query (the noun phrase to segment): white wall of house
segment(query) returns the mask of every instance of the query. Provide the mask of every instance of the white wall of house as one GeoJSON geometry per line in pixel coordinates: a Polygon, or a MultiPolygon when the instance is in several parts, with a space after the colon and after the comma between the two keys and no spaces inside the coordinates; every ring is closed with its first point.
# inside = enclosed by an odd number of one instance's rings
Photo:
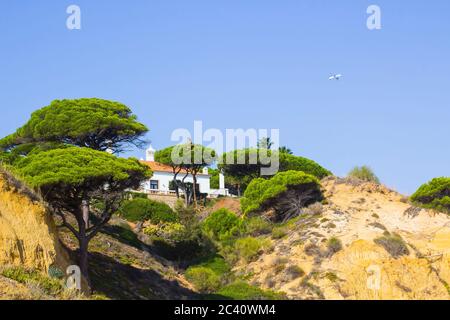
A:
{"type": "MultiPolygon", "coordinates": [[[[144,191],[151,191],[151,181],[158,181],[158,190],[163,192],[169,191],[170,182],[173,180],[173,174],[169,172],[154,172],[153,177],[149,180],[144,183],[143,187],[144,191]]],[[[197,175],[197,183],[199,184],[200,192],[209,194],[211,193],[210,182],[210,175],[197,175]]],[[[190,174],[186,177],[185,182],[193,183],[193,178],[190,174]]],[[[182,180],[185,174],[181,173],[177,176],[177,180],[182,180]]]]}

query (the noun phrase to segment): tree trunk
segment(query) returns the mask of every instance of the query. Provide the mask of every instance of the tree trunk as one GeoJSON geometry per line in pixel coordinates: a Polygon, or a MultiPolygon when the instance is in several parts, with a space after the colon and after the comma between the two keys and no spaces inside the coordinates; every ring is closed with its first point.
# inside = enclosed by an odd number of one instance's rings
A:
{"type": "Polygon", "coordinates": [[[186,206],[190,206],[191,204],[192,193],[192,189],[188,189],[190,188],[188,186],[185,191],[186,206]]]}
{"type": "Polygon", "coordinates": [[[186,186],[185,181],[186,177],[187,179],[188,174],[188,172],[183,178],[181,182],[183,193],[184,191],[185,197],[185,203],[187,207],[190,205],[190,191],[187,189],[190,189],[186,186]]]}
{"type": "Polygon", "coordinates": [[[180,198],[179,189],[178,183],[176,179],[174,179],[174,183],[176,195],[177,199],[178,199],[180,198]]]}
{"type": "Polygon", "coordinates": [[[79,265],[81,273],[82,276],[84,281],[80,282],[82,283],[82,292],[88,295],[92,294],[91,289],[91,284],[89,274],[89,269],[88,250],[88,246],[89,242],[85,235],[84,236],[80,236],[79,245],[79,265]]]}
{"type": "Polygon", "coordinates": [[[240,184],[237,184],[238,197],[241,197],[241,188],[240,184]]]}
{"type": "Polygon", "coordinates": [[[88,251],[89,239],[87,235],[87,226],[85,218],[85,201],[81,205],[81,217],[78,215],[77,219],[79,231],[78,235],[79,249],[79,257],[78,255],[79,260],[78,262],[82,277],[81,286],[82,286],[81,291],[89,296],[91,293],[91,285],[90,281],[89,272],[88,251]]]}
{"type": "Polygon", "coordinates": [[[85,199],[82,202],[82,210],[83,220],[85,224],[85,228],[88,229],[89,227],[89,200],[85,199]]]}
{"type": "Polygon", "coordinates": [[[194,203],[194,207],[197,207],[197,200],[196,189],[197,179],[196,174],[193,173],[193,195],[194,203]]]}
{"type": "Polygon", "coordinates": [[[174,185],[177,198],[178,199],[180,198],[179,189],[178,181],[177,180],[178,172],[175,171],[175,168],[173,171],[174,176],[173,181],[174,185]]]}

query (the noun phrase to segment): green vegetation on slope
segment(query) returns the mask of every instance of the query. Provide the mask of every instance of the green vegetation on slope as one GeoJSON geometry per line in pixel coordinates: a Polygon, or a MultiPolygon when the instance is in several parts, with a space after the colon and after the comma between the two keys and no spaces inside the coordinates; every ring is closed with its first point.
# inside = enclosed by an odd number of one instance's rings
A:
{"type": "Polygon", "coordinates": [[[206,233],[211,235],[214,240],[221,240],[232,237],[238,233],[241,225],[241,219],[228,209],[223,208],[214,212],[208,216],[202,224],[202,228],[206,233]]]}
{"type": "MultiPolygon", "coordinates": [[[[143,165],[134,159],[122,159],[108,153],[86,148],[71,147],[63,149],[57,149],[30,154],[14,164],[14,171],[30,185],[41,193],[45,201],[49,203],[55,215],[61,218],[63,227],[67,228],[79,239],[79,257],[78,262],[84,278],[89,285],[88,258],[88,249],[89,243],[102,227],[108,223],[112,215],[117,212],[126,190],[138,188],[142,181],[150,177],[152,173],[147,166],[143,165]],[[97,207],[104,208],[99,211],[90,207],[88,203],[95,203],[97,207]],[[67,219],[68,214],[76,218],[71,222],[67,219]]],[[[84,286],[83,291],[89,292],[88,286],[84,286]]]]}
{"type": "Polygon", "coordinates": [[[242,281],[238,281],[226,286],[217,292],[217,293],[221,298],[237,300],[281,300],[286,299],[285,295],[281,293],[273,292],[275,291],[263,290],[254,286],[252,286],[242,281]]]}
{"type": "Polygon", "coordinates": [[[125,219],[131,222],[137,222],[150,221],[154,224],[157,224],[161,222],[176,222],[178,218],[174,211],[165,203],[160,202],[149,199],[138,198],[130,200],[124,202],[119,209],[120,215],[125,219]]]}
{"type": "Polygon", "coordinates": [[[349,172],[348,177],[357,179],[369,182],[380,183],[380,181],[371,168],[367,166],[363,166],[359,167],[355,167],[349,172]]]}
{"type": "Polygon", "coordinates": [[[0,270],[0,275],[23,284],[33,284],[42,290],[47,295],[55,297],[62,294],[64,290],[63,281],[57,278],[53,278],[49,276],[43,274],[39,271],[30,269],[26,269],[19,267],[2,267],[0,270]]]}
{"type": "Polygon", "coordinates": [[[441,178],[436,178],[427,183],[423,185],[411,196],[411,200],[415,203],[426,208],[434,209],[440,211],[445,212],[450,214],[450,177],[439,177],[441,178]]]}
{"type": "Polygon", "coordinates": [[[250,183],[241,201],[241,206],[244,214],[255,212],[266,209],[279,202],[278,197],[285,194],[288,190],[296,191],[294,192],[304,196],[299,206],[304,206],[322,199],[319,180],[315,177],[300,171],[287,171],[285,172],[280,172],[270,179],[265,179],[261,178],[255,179],[250,183]]]}
{"type": "Polygon", "coordinates": [[[333,174],[330,171],[324,168],[314,161],[303,157],[297,156],[284,152],[280,152],[280,171],[290,171],[292,170],[297,171],[301,171],[307,174],[313,175],[319,179],[324,178],[333,174]]]}
{"type": "Polygon", "coordinates": [[[266,160],[279,158],[279,172],[288,171],[301,171],[321,179],[332,174],[331,172],[312,160],[302,157],[296,156],[286,152],[275,151],[264,149],[249,148],[245,149],[231,151],[222,155],[222,162],[217,166],[225,173],[226,183],[230,187],[237,186],[238,191],[244,191],[254,178],[261,178],[261,169],[269,167],[271,163],[267,164],[266,160]]]}
{"type": "Polygon", "coordinates": [[[375,243],[381,246],[394,258],[398,258],[404,255],[409,255],[409,250],[406,243],[405,242],[401,237],[400,235],[396,234],[391,234],[387,233],[384,235],[374,240],[375,243]]]}

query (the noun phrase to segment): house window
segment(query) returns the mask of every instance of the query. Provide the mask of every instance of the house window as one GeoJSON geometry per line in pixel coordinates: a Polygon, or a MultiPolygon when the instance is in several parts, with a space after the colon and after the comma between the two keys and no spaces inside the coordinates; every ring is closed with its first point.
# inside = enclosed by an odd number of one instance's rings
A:
{"type": "Polygon", "coordinates": [[[153,190],[159,190],[159,181],[157,180],[151,180],[150,183],[150,189],[153,190]]]}

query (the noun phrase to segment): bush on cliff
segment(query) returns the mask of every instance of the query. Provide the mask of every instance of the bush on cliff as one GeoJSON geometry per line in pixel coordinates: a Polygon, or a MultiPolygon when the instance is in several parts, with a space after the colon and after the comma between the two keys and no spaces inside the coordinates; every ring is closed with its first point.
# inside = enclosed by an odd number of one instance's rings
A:
{"type": "Polygon", "coordinates": [[[450,214],[450,177],[439,177],[441,178],[436,178],[427,183],[423,185],[411,196],[411,200],[415,203],[426,208],[434,209],[440,211],[445,212],[450,214]]]}
{"type": "Polygon", "coordinates": [[[301,208],[321,200],[323,197],[320,188],[319,180],[314,176],[305,173],[300,171],[288,171],[284,172],[280,172],[270,179],[265,179],[261,178],[255,179],[250,183],[241,201],[242,211],[246,214],[253,213],[270,209],[274,209],[275,213],[273,220],[278,221],[286,220],[300,213],[301,208]]]}
{"type": "Polygon", "coordinates": [[[373,182],[379,184],[380,182],[379,178],[378,178],[370,167],[366,166],[362,166],[360,167],[355,167],[349,172],[348,177],[350,178],[354,178],[365,181],[369,182],[373,182]]]}
{"type": "Polygon", "coordinates": [[[332,175],[332,173],[314,161],[307,158],[302,157],[293,155],[286,153],[280,152],[280,171],[290,171],[292,170],[297,171],[301,171],[314,176],[320,179],[324,178],[328,176],[332,175]]]}
{"type": "Polygon", "coordinates": [[[175,212],[167,204],[148,199],[137,198],[132,200],[127,201],[123,204],[119,210],[120,213],[123,218],[131,222],[137,222],[150,220],[152,223],[157,224],[163,222],[176,222],[178,218],[175,212]]]}
{"type": "Polygon", "coordinates": [[[241,223],[241,219],[235,214],[226,208],[222,208],[214,212],[209,216],[205,220],[202,225],[202,229],[205,233],[209,235],[215,240],[223,240],[231,237],[238,234],[241,223]]]}

